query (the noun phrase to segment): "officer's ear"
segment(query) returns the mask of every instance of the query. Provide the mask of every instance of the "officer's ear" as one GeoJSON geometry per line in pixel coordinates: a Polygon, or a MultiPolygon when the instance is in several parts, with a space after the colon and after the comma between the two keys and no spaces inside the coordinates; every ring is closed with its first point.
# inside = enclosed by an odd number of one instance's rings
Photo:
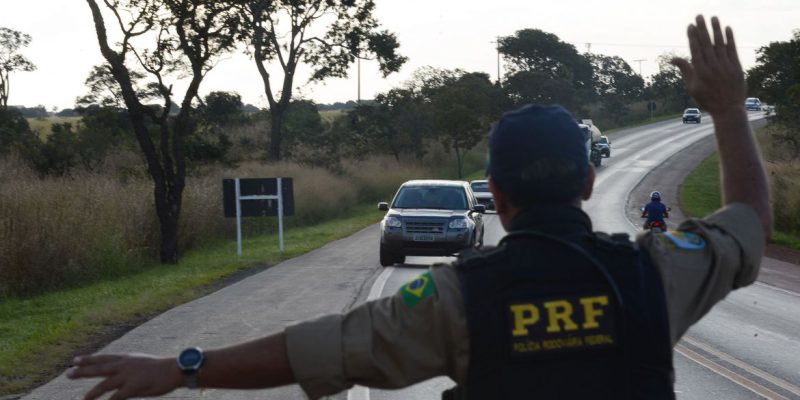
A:
{"type": "Polygon", "coordinates": [[[585,186],[580,198],[584,201],[588,200],[591,196],[593,192],[593,188],[596,175],[595,171],[594,166],[590,164],[585,186]]]}
{"type": "Polygon", "coordinates": [[[510,202],[507,195],[496,185],[490,176],[488,179],[490,192],[492,193],[496,212],[500,220],[503,227],[507,229],[507,225],[518,211],[518,209],[512,204],[510,202]]]}

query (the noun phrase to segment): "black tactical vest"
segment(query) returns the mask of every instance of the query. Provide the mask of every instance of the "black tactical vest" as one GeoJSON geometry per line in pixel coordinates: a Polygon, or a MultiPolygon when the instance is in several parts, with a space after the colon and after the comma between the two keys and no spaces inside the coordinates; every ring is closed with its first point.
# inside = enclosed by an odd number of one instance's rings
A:
{"type": "Polygon", "coordinates": [[[637,250],[625,235],[612,237],[591,233],[588,217],[577,208],[548,210],[550,220],[573,217],[572,229],[548,230],[519,229],[521,224],[511,224],[512,231],[496,249],[467,254],[456,263],[461,280],[470,339],[470,359],[466,384],[444,393],[443,398],[463,399],[674,399],[671,347],[664,291],[659,275],[645,252],[637,250]]]}

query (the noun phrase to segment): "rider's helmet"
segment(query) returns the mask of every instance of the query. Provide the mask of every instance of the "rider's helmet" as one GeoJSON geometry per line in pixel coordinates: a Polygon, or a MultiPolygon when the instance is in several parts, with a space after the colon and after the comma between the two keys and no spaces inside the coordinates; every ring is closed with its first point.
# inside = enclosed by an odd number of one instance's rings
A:
{"type": "Polygon", "coordinates": [[[651,200],[656,201],[660,201],[661,199],[661,193],[657,191],[654,191],[650,194],[651,200]]]}

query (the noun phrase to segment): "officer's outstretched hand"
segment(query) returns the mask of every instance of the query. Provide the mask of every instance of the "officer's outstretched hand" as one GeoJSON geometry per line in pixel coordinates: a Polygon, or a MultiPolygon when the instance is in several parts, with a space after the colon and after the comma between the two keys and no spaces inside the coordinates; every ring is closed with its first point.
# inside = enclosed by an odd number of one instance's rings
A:
{"type": "Polygon", "coordinates": [[[709,112],[712,116],[719,115],[736,108],[742,108],[746,95],[746,87],[743,71],[739,61],[732,30],[727,26],[724,38],[717,16],[711,19],[713,31],[713,44],[703,15],[697,15],[696,23],[689,26],[687,31],[691,52],[691,62],[682,58],[674,58],[670,62],[681,70],[689,94],[693,97],[700,107],[709,112]]]}
{"type": "Polygon", "coordinates": [[[150,356],[137,354],[129,355],[98,355],[79,357],[75,359],[75,366],[67,371],[67,378],[74,379],[99,377],[103,379],[84,396],[85,400],[95,399],[109,392],[114,392],[109,400],[121,400],[136,397],[143,397],[158,396],[169,392],[183,385],[183,377],[174,358],[157,358],[150,356]]]}

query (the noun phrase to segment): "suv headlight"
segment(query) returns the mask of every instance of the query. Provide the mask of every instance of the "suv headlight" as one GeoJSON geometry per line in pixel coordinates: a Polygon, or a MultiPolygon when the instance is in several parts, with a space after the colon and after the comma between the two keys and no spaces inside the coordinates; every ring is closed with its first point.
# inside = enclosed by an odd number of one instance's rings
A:
{"type": "Polygon", "coordinates": [[[466,229],[467,227],[467,220],[462,218],[460,219],[455,219],[450,221],[448,227],[451,229],[466,229]]]}
{"type": "Polygon", "coordinates": [[[399,218],[391,216],[386,218],[386,223],[385,221],[386,226],[395,228],[399,228],[402,227],[402,222],[399,218]]]}

